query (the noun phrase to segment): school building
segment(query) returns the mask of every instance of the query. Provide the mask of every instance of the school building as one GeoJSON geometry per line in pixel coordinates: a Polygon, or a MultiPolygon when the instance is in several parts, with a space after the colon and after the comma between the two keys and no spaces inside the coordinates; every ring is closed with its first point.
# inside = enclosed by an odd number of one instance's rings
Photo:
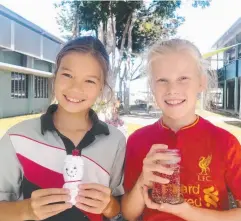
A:
{"type": "Polygon", "coordinates": [[[216,60],[219,62],[216,62],[218,74],[219,88],[219,94],[220,108],[224,110],[232,113],[241,117],[241,106],[240,104],[241,102],[240,98],[241,88],[241,33],[241,18],[240,18],[214,43],[213,48],[217,48],[217,49],[234,45],[236,46],[232,47],[224,52],[217,55],[216,60]]]}
{"type": "Polygon", "coordinates": [[[55,59],[56,55],[64,42],[60,39],[47,32],[41,28],[1,5],[0,6],[0,25],[1,29],[0,34],[0,118],[33,113],[38,113],[44,110],[49,104],[51,100],[52,81],[51,78],[53,75],[55,59]]]}

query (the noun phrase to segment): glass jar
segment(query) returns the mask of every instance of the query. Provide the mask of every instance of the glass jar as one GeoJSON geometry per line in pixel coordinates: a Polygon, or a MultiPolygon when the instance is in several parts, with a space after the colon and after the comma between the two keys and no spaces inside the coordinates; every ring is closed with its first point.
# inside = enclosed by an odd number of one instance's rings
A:
{"type": "Polygon", "coordinates": [[[179,164],[181,160],[180,153],[179,155],[179,150],[175,149],[167,149],[163,150],[159,150],[158,152],[175,156],[175,160],[158,160],[156,163],[168,168],[172,169],[174,171],[172,175],[160,174],[162,173],[155,172],[154,174],[159,176],[165,178],[169,179],[171,181],[167,184],[153,183],[153,186],[151,196],[153,201],[160,204],[162,203],[177,204],[181,203],[183,201],[181,195],[180,174],[180,166],[179,164]]]}

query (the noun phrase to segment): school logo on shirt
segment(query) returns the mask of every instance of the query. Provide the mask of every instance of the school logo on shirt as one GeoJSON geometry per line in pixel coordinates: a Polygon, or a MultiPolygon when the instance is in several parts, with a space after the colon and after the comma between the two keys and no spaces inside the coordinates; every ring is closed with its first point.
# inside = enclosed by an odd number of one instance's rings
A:
{"type": "Polygon", "coordinates": [[[199,162],[198,164],[201,170],[201,171],[198,175],[198,181],[211,181],[210,170],[209,166],[210,166],[212,159],[212,155],[208,155],[207,157],[200,157],[199,162]]]}
{"type": "Polygon", "coordinates": [[[204,199],[206,207],[211,208],[209,207],[217,208],[218,206],[217,204],[219,200],[219,194],[218,190],[215,190],[214,186],[211,186],[211,187],[203,189],[204,197],[204,199]]]}

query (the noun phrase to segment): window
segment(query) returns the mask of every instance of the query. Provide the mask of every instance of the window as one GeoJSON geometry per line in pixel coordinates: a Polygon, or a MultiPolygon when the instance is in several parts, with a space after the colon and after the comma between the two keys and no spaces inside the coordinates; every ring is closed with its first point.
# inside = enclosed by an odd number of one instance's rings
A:
{"type": "Polygon", "coordinates": [[[48,78],[35,76],[34,79],[34,85],[35,93],[34,97],[37,98],[48,98],[48,78]]]}
{"type": "Polygon", "coordinates": [[[34,69],[35,69],[48,72],[52,72],[52,64],[49,62],[37,59],[36,57],[34,60],[34,69]]]}
{"type": "Polygon", "coordinates": [[[14,98],[28,98],[28,75],[20,73],[14,72],[12,72],[11,75],[11,97],[14,98]]]}
{"type": "Polygon", "coordinates": [[[23,54],[13,51],[3,48],[0,47],[0,51],[2,55],[0,58],[0,61],[6,63],[10,64],[15,65],[26,67],[27,61],[27,56],[23,54]]]}

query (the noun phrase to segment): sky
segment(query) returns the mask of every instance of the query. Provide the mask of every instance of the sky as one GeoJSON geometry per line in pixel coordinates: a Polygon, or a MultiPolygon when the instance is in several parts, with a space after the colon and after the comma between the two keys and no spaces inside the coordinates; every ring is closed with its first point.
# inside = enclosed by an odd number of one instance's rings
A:
{"type": "MultiPolygon", "coordinates": [[[[207,52],[219,37],[241,16],[240,12],[241,4],[241,0],[212,0],[210,8],[202,9],[198,8],[194,8],[185,4],[177,11],[179,15],[183,15],[186,19],[185,23],[179,28],[178,32],[178,36],[190,40],[195,43],[202,52],[207,52]]],[[[40,26],[47,31],[57,36],[61,35],[59,28],[56,21],[57,12],[52,3],[57,2],[61,1],[59,0],[0,0],[1,4],[17,13],[27,19],[36,24],[40,26]]],[[[186,0],[183,2],[190,2],[190,0],[186,0]]]]}
{"type": "MultiPolygon", "coordinates": [[[[183,4],[183,6],[176,12],[180,15],[185,17],[185,23],[179,27],[177,35],[179,37],[185,38],[193,42],[200,50],[203,53],[210,51],[212,46],[221,35],[225,33],[230,26],[241,16],[240,9],[241,11],[241,0],[212,0],[210,7],[204,9],[198,8],[194,8],[187,4],[183,4]]],[[[61,1],[59,0],[0,0],[0,4],[1,4],[8,8],[17,13],[28,20],[38,25],[47,31],[59,37],[62,35],[57,24],[56,20],[57,12],[52,3],[57,2],[61,1]]],[[[135,81],[131,87],[138,91],[140,87],[140,81],[135,81]]],[[[190,2],[192,0],[183,0],[186,2],[190,2]]],[[[141,83],[146,84],[145,79],[141,83]]]]}
{"type": "Polygon", "coordinates": [[[186,19],[185,23],[179,28],[178,33],[181,37],[185,38],[194,42],[203,53],[208,52],[219,37],[223,35],[238,18],[241,17],[240,9],[241,9],[241,0],[212,0],[209,8],[203,9],[184,6],[177,12],[181,14],[179,15],[184,15],[186,19]]]}

